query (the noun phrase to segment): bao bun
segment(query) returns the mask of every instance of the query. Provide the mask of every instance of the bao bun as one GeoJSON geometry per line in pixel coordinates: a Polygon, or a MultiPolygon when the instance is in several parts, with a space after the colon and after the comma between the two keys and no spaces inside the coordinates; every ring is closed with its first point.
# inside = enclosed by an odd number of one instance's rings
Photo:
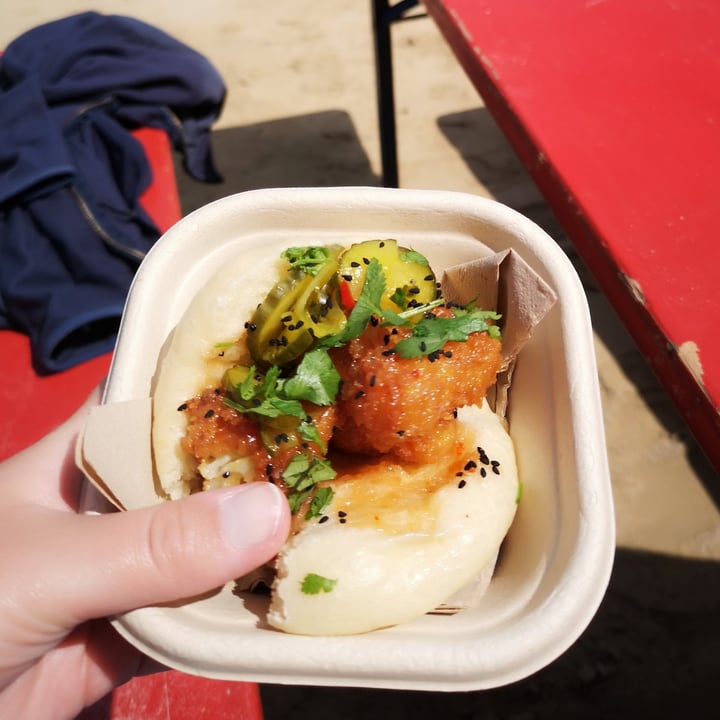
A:
{"type": "MultiPolygon", "coordinates": [[[[357,480],[343,482],[342,472],[334,484],[335,494],[322,523],[311,521],[290,538],[279,554],[268,619],[271,625],[287,632],[317,635],[360,633],[410,620],[436,608],[492,565],[515,514],[518,480],[513,444],[500,419],[485,405],[458,409],[464,451],[477,467],[460,477],[441,460],[418,467],[395,464],[388,480],[387,463],[369,460],[365,480],[374,486],[373,501],[363,504],[356,501],[368,488],[357,480]],[[332,588],[311,593],[302,590],[303,581],[309,574],[332,580],[332,588]],[[389,483],[396,483],[395,491],[388,491],[389,483]]],[[[263,258],[242,256],[222,268],[192,300],[174,332],[159,366],[153,397],[152,443],[157,482],[171,500],[189,493],[196,474],[195,459],[181,448],[187,420],[177,407],[207,388],[220,385],[224,371],[238,359],[219,357],[217,346],[242,336],[245,322],[277,277],[279,248],[273,247],[263,258]]]]}

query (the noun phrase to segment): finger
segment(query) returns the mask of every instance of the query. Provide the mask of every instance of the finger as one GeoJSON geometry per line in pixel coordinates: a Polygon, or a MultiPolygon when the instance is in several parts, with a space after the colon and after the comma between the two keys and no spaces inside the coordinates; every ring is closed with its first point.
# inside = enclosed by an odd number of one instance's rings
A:
{"type": "Polygon", "coordinates": [[[142,606],[181,599],[209,591],[262,565],[275,555],[288,536],[290,520],[288,504],[282,492],[268,482],[255,482],[236,487],[202,493],[142,510],[98,516],[74,516],[57,512],[63,527],[54,531],[53,540],[42,561],[43,583],[53,593],[54,621],[61,626],[69,627],[89,619],[116,614],[142,606]]]}
{"type": "Polygon", "coordinates": [[[100,383],[91,393],[74,414],[53,431],[31,446],[13,456],[0,465],[0,479],[3,483],[3,499],[16,501],[20,497],[52,507],[76,509],[82,474],[75,468],[74,455],[75,441],[85,422],[90,409],[99,403],[102,395],[104,383],[100,383]]]}

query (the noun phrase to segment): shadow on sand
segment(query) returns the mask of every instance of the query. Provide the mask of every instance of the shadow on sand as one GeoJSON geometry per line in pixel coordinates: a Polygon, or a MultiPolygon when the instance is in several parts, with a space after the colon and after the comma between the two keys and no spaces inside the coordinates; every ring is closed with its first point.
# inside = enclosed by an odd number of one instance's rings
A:
{"type": "Polygon", "coordinates": [[[212,135],[212,148],[217,167],[224,180],[214,186],[192,181],[185,172],[178,170],[177,175],[183,215],[209,202],[234,193],[263,188],[317,186],[321,187],[361,185],[374,186],[381,184],[379,178],[374,174],[351,119],[345,111],[328,111],[285,118],[246,126],[215,130],[212,135]]]}

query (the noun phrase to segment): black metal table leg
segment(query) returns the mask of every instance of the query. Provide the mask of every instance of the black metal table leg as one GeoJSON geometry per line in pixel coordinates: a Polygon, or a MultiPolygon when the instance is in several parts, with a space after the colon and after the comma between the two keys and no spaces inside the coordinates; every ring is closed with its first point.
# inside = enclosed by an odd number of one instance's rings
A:
{"type": "Polygon", "coordinates": [[[390,28],[392,22],[403,18],[404,13],[418,4],[419,0],[403,0],[391,6],[390,0],[372,0],[372,15],[376,71],[378,114],[383,185],[387,187],[398,187],[399,183],[396,133],[391,35],[390,28]]]}

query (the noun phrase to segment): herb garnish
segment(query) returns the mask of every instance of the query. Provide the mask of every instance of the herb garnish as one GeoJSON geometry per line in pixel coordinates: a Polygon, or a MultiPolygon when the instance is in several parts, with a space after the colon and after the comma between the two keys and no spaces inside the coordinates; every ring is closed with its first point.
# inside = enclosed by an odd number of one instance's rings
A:
{"type": "Polygon", "coordinates": [[[330,579],[314,573],[308,573],[303,580],[301,584],[301,590],[304,594],[315,595],[323,592],[327,593],[332,591],[337,583],[337,579],[330,579]]]}
{"type": "Polygon", "coordinates": [[[309,519],[320,515],[331,502],[333,495],[333,490],[329,486],[321,487],[315,487],[320,482],[333,480],[337,474],[330,464],[328,460],[306,453],[294,455],[282,475],[283,479],[291,489],[288,500],[293,515],[305,501],[312,495],[310,507],[304,518],[309,519]]]}
{"type": "Polygon", "coordinates": [[[326,351],[311,351],[304,356],[294,376],[290,378],[281,378],[279,366],[271,366],[264,376],[253,364],[244,380],[233,385],[224,399],[224,403],[237,411],[254,417],[261,424],[269,419],[285,416],[293,417],[299,420],[296,430],[298,435],[303,439],[317,444],[325,453],[326,447],[315,425],[307,414],[302,402],[306,401],[317,405],[326,406],[334,403],[340,384],[340,378],[326,351]]]}
{"type": "Polygon", "coordinates": [[[292,247],[285,250],[281,253],[281,257],[286,260],[293,267],[313,276],[326,264],[330,255],[329,248],[322,246],[310,246],[306,247],[292,247]]]}
{"type": "Polygon", "coordinates": [[[429,267],[429,262],[425,256],[419,252],[411,249],[400,252],[400,259],[404,262],[410,262],[429,267]]]}
{"type": "Polygon", "coordinates": [[[412,334],[398,342],[395,348],[397,354],[403,358],[412,358],[424,355],[430,355],[438,351],[449,341],[466,341],[469,335],[476,332],[487,332],[491,337],[500,338],[500,330],[498,326],[487,321],[492,320],[498,320],[501,316],[495,312],[471,308],[455,308],[453,317],[430,316],[422,319],[414,325],[412,334]]]}
{"type": "Polygon", "coordinates": [[[317,405],[330,405],[335,401],[340,385],[340,376],[326,351],[321,348],[316,348],[305,353],[293,376],[284,380],[281,386],[282,395],[287,398],[305,400],[317,405]]]}

